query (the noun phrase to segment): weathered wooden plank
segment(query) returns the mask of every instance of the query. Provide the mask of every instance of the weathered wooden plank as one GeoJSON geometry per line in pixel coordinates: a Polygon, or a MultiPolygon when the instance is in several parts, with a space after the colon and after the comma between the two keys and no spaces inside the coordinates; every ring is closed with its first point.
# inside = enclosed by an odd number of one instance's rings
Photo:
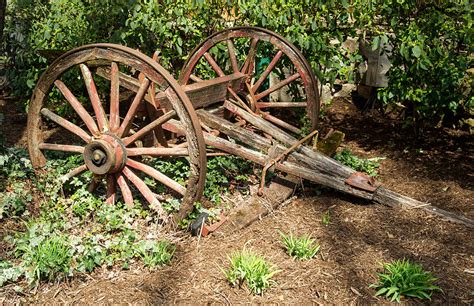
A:
{"type": "Polygon", "coordinates": [[[474,221],[470,219],[455,213],[444,210],[429,204],[430,203],[421,202],[411,198],[407,197],[385,188],[381,186],[374,192],[373,201],[378,203],[389,206],[394,206],[407,207],[410,209],[421,209],[431,214],[437,215],[444,219],[455,223],[462,224],[470,228],[474,228],[474,221]]]}
{"type": "MultiPolygon", "coordinates": [[[[227,89],[229,87],[236,89],[239,87],[245,75],[239,72],[210,80],[205,80],[182,87],[190,99],[195,109],[204,107],[225,100],[228,94],[227,89]]],[[[120,85],[129,90],[136,92],[138,92],[140,85],[138,79],[123,73],[120,73],[120,85]]],[[[161,107],[171,111],[172,107],[164,92],[160,92],[155,96],[161,107]]],[[[110,79],[110,67],[100,67],[96,69],[98,75],[106,79],[110,79]]],[[[153,104],[152,98],[148,95],[145,95],[145,100],[153,104]]]]}
{"type": "MultiPolygon", "coordinates": [[[[270,135],[285,145],[290,146],[298,141],[296,138],[283,131],[271,123],[260,117],[250,113],[230,102],[226,101],[223,106],[233,113],[238,115],[250,123],[264,132],[270,135]]],[[[315,160],[318,167],[317,169],[321,171],[344,179],[350,176],[355,171],[350,168],[345,166],[319,152],[315,151],[310,148],[302,146],[295,151],[297,151],[302,153],[315,160]]]]}
{"type": "Polygon", "coordinates": [[[201,121],[202,122],[211,128],[218,130],[221,132],[255,148],[266,152],[272,144],[270,140],[255,133],[250,132],[222,118],[212,114],[209,112],[203,109],[196,111],[201,121]]]}

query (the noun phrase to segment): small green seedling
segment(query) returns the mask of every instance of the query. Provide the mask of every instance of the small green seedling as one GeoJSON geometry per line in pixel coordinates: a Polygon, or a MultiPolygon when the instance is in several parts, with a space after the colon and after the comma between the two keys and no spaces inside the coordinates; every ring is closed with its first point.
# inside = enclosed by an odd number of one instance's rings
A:
{"type": "Polygon", "coordinates": [[[329,210],[324,213],[323,213],[322,217],[322,221],[323,225],[328,226],[330,223],[330,212],[329,210]]]}
{"type": "Polygon", "coordinates": [[[287,253],[295,259],[310,259],[314,257],[318,252],[320,248],[319,244],[315,243],[315,241],[308,236],[304,235],[300,237],[294,237],[292,233],[286,236],[283,232],[279,232],[282,238],[282,241],[287,251],[287,253]]]}
{"type": "Polygon", "coordinates": [[[269,263],[262,257],[244,248],[243,250],[235,253],[230,257],[230,269],[226,271],[222,270],[227,279],[232,286],[239,285],[240,288],[245,283],[254,294],[262,294],[264,290],[276,283],[271,278],[276,274],[280,272],[276,267],[269,263]]]}
{"type": "Polygon", "coordinates": [[[378,273],[379,280],[378,283],[372,284],[369,287],[377,289],[376,296],[384,296],[391,301],[395,301],[400,302],[401,296],[423,299],[431,299],[432,294],[437,291],[442,291],[439,287],[432,284],[436,279],[431,273],[424,271],[421,265],[414,263],[404,259],[402,260],[397,260],[391,263],[383,263],[384,273],[378,273]]]}

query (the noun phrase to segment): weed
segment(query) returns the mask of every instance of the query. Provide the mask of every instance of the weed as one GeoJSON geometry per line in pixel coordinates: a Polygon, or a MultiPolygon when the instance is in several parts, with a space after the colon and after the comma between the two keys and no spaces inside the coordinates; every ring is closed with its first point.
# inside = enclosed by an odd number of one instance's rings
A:
{"type": "Polygon", "coordinates": [[[404,260],[397,260],[391,263],[383,263],[384,273],[378,273],[379,280],[378,283],[370,285],[371,288],[375,288],[377,291],[375,295],[378,296],[384,296],[391,301],[395,301],[400,302],[401,296],[418,298],[423,299],[430,299],[434,291],[442,291],[439,287],[432,284],[436,279],[431,273],[424,271],[420,264],[413,263],[408,260],[402,259],[404,260]]]}
{"type": "Polygon", "coordinates": [[[1,261],[0,259],[0,287],[1,287],[5,284],[11,282],[16,282],[24,273],[22,267],[16,266],[14,266],[11,262],[7,261],[1,261]]]}
{"type": "Polygon", "coordinates": [[[157,266],[162,265],[168,264],[171,260],[174,254],[175,250],[175,246],[167,241],[156,241],[146,240],[140,242],[138,248],[139,254],[143,259],[144,265],[152,268],[157,266]]]}
{"type": "Polygon", "coordinates": [[[0,220],[5,217],[20,216],[25,212],[27,203],[30,203],[32,200],[32,195],[26,187],[26,183],[15,182],[9,186],[9,191],[4,193],[0,193],[0,220]]]}
{"type": "Polygon", "coordinates": [[[261,256],[257,255],[250,251],[244,248],[243,250],[233,254],[230,258],[230,269],[226,271],[223,271],[228,281],[234,286],[238,284],[240,287],[245,282],[250,290],[255,294],[262,294],[265,289],[268,288],[276,282],[271,279],[274,275],[280,272],[276,267],[270,264],[261,256]]]}
{"type": "Polygon", "coordinates": [[[282,241],[287,251],[288,255],[292,256],[295,259],[310,259],[314,257],[318,252],[320,248],[319,244],[315,243],[315,241],[308,236],[304,235],[300,237],[295,237],[291,232],[288,236],[279,231],[280,236],[282,237],[282,241]]]}
{"type": "Polygon", "coordinates": [[[361,171],[366,173],[370,176],[377,177],[377,173],[376,169],[380,167],[379,161],[385,159],[384,157],[379,157],[367,159],[360,158],[356,156],[348,149],[344,149],[344,150],[335,154],[334,159],[347,166],[357,171],[361,171]]]}
{"type": "Polygon", "coordinates": [[[322,217],[322,221],[323,225],[328,226],[330,223],[330,210],[328,210],[324,213],[323,213],[322,217]]]}

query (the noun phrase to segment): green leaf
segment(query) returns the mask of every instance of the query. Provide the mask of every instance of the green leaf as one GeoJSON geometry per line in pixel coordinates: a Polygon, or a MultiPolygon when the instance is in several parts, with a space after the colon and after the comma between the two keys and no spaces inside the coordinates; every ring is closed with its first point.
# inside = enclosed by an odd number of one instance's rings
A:
{"type": "Polygon", "coordinates": [[[415,57],[419,58],[421,54],[421,50],[422,51],[420,47],[419,46],[415,46],[412,48],[412,52],[415,57]]]}
{"type": "Polygon", "coordinates": [[[379,48],[380,44],[380,36],[375,36],[377,37],[373,37],[375,38],[373,39],[371,47],[373,51],[377,50],[379,48]]]}

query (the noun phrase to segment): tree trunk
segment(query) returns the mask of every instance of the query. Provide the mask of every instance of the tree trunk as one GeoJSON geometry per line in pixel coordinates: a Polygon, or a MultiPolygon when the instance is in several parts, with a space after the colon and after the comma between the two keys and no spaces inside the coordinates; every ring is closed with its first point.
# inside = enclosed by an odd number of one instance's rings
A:
{"type": "Polygon", "coordinates": [[[7,4],[7,0],[0,0],[0,41],[4,42],[3,41],[3,36],[5,21],[6,10],[7,4]]]}

